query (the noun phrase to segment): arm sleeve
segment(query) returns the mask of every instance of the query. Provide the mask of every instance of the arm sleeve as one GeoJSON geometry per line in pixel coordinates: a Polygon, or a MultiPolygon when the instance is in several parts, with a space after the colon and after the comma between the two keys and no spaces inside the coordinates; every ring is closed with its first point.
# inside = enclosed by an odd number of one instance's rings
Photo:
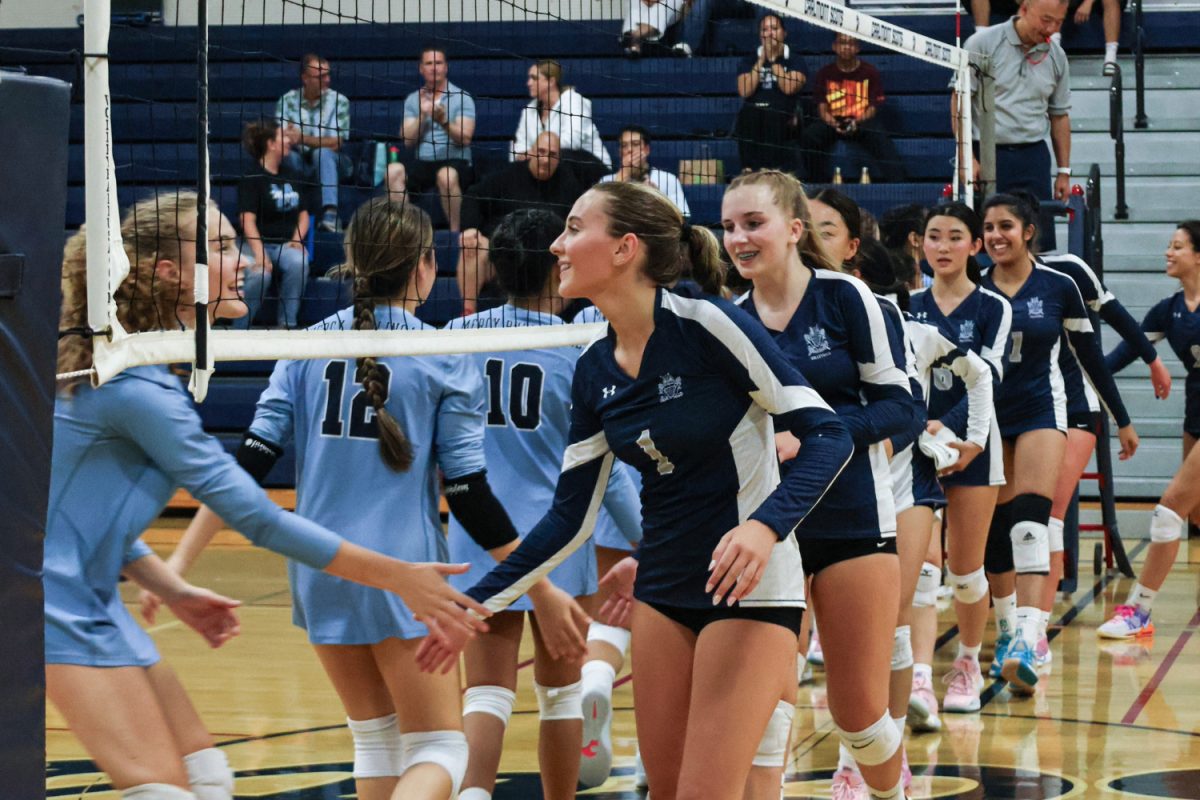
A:
{"type": "Polygon", "coordinates": [[[980,356],[970,351],[964,353],[939,335],[946,347],[943,357],[946,368],[963,380],[967,390],[963,398],[941,418],[941,422],[955,431],[966,430],[965,440],[986,448],[993,415],[993,400],[994,380],[991,368],[980,356]]]}
{"type": "Polygon", "coordinates": [[[994,298],[993,311],[982,322],[982,342],[980,355],[991,368],[997,385],[1003,380],[1006,362],[1011,344],[1011,306],[1007,301],[992,292],[984,296],[994,298]]]}
{"type": "Polygon", "coordinates": [[[855,290],[841,293],[841,308],[849,336],[851,354],[858,366],[861,393],[865,402],[861,407],[840,414],[857,448],[863,448],[907,431],[913,420],[912,392],[904,367],[905,357],[903,342],[890,335],[880,303],[860,281],[847,282],[855,290]]]}
{"type": "Polygon", "coordinates": [[[216,439],[204,432],[197,414],[182,391],[140,381],[128,381],[119,399],[123,406],[122,414],[114,415],[114,424],[119,434],[134,442],[165,472],[198,499],[211,507],[222,519],[257,545],[274,551],[317,569],[323,569],[333,558],[341,544],[341,537],[297,514],[286,512],[273,502],[246,472],[241,469],[216,439]]]}
{"type": "Polygon", "coordinates": [[[297,362],[281,360],[276,362],[267,386],[257,402],[255,417],[250,426],[249,433],[281,448],[285,447],[292,438],[294,430],[294,412],[290,387],[291,370],[297,362]]]}
{"type": "Polygon", "coordinates": [[[445,356],[443,392],[438,405],[435,440],[436,457],[440,468],[447,479],[451,480],[485,470],[484,443],[484,389],[480,372],[466,356],[445,356]]]}
{"type": "Polygon", "coordinates": [[[419,98],[418,92],[414,91],[406,97],[403,108],[403,117],[405,120],[418,118],[420,113],[419,98]]]}
{"type": "Polygon", "coordinates": [[[463,90],[460,94],[460,105],[459,107],[461,119],[476,119],[476,107],[472,95],[463,90]]]}
{"type": "MultiPolygon", "coordinates": [[[[1061,60],[1062,73],[1048,101],[1048,114],[1052,117],[1068,115],[1071,107],[1071,98],[1069,66],[1065,53],[1063,53],[1061,60]]],[[[1054,56],[1053,49],[1055,45],[1051,44],[1051,56],[1054,56]]]]}
{"type": "MultiPolygon", "coordinates": [[[[1155,305],[1148,311],[1141,325],[1141,331],[1153,350],[1153,344],[1165,338],[1171,299],[1170,296],[1155,305]]],[[[1106,366],[1113,375],[1130,365],[1140,353],[1130,343],[1129,339],[1123,336],[1123,340],[1106,356],[1106,366]]]]}
{"type": "Polygon", "coordinates": [[[848,462],[853,452],[853,444],[844,424],[791,364],[761,325],[742,310],[723,302],[720,306],[703,300],[696,307],[717,307],[716,313],[706,313],[701,321],[701,336],[718,371],[749,395],[752,401],[773,416],[777,430],[788,430],[800,440],[801,447],[785,478],[749,517],[770,527],[782,541],[807,517],[848,462]]]}
{"type": "Polygon", "coordinates": [[[641,504],[637,490],[629,474],[627,465],[616,463],[612,469],[603,502],[604,509],[623,536],[634,547],[640,543],[643,533],[642,527],[641,504]]]}
{"type": "Polygon", "coordinates": [[[350,109],[348,97],[338,94],[336,104],[336,121],[337,129],[334,134],[344,141],[349,139],[351,130],[350,109]]]}
{"type": "Polygon", "coordinates": [[[153,550],[141,538],[133,539],[133,541],[123,558],[123,565],[127,565],[142,558],[153,555],[153,550]]]}
{"type": "Polygon", "coordinates": [[[1100,317],[1115,330],[1132,353],[1149,365],[1158,357],[1154,344],[1128,311],[1116,298],[1113,298],[1100,307],[1100,317]]]}
{"type": "MultiPolygon", "coordinates": [[[[532,144],[531,129],[536,131],[536,101],[532,101],[523,108],[520,113],[517,127],[509,154],[509,161],[515,161],[516,154],[528,150],[532,144]]],[[[565,149],[565,142],[559,145],[565,149]]]]}
{"type": "Polygon", "coordinates": [[[913,342],[908,333],[908,329],[899,308],[886,301],[881,304],[885,311],[885,318],[888,324],[889,342],[899,338],[905,357],[905,368],[911,394],[912,420],[905,430],[890,437],[893,453],[898,453],[913,444],[924,430],[928,418],[926,402],[918,373],[918,364],[913,342]]]}
{"type": "Polygon", "coordinates": [[[1066,333],[1068,343],[1097,394],[1119,428],[1128,425],[1130,420],[1112,375],[1106,365],[1097,334],[1092,327],[1077,287],[1072,283],[1064,292],[1063,328],[1066,333]]]}
{"type": "Polygon", "coordinates": [[[599,419],[587,404],[582,389],[584,370],[577,369],[573,380],[571,422],[568,445],[550,510],[524,538],[518,548],[466,593],[493,611],[502,611],[590,538],[605,493],[613,458],[599,419]]]}

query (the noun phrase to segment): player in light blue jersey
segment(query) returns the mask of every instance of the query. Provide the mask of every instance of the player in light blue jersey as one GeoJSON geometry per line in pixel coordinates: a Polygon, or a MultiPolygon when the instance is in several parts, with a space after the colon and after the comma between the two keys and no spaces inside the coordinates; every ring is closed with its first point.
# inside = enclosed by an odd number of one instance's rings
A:
{"type": "MultiPolygon", "coordinates": [[[[137,539],[180,485],[214,507],[256,543],[328,573],[396,592],[443,631],[457,629],[462,636],[477,627],[463,609],[476,606],[441,578],[455,569],[442,565],[404,563],[347,542],[324,527],[279,509],[211,436],[205,434],[189,397],[165,365],[129,369],[97,389],[75,380],[64,384],[56,401],[54,450],[45,544],[46,674],[48,696],[123,797],[141,800],[230,800],[234,777],[177,680],[123,604],[116,586],[122,572],[163,598],[179,618],[198,629],[214,647],[238,630],[231,600],[191,587],[137,539]]],[[[189,193],[165,193],[138,204],[123,220],[122,236],[132,269],[116,293],[118,319],[127,331],[157,330],[164,319],[194,325],[193,278],[196,261],[196,196],[189,193]]],[[[230,222],[212,208],[208,220],[209,315],[235,317],[247,313],[238,295],[238,255],[230,222]]],[[[62,328],[72,329],[87,325],[85,231],[68,242],[64,259],[62,328]]],[[[90,339],[66,338],[60,343],[59,373],[87,369],[93,360],[90,339]]]]}
{"type": "MultiPolygon", "coordinates": [[[[740,175],[728,187],[722,205],[724,245],[739,273],[755,285],[740,305],[754,316],[850,430],[856,451],[819,506],[805,522],[805,535],[798,538],[818,620],[852,619],[853,625],[821,625],[830,710],[846,751],[839,769],[843,782],[865,783],[873,797],[902,799],[902,734],[888,712],[889,676],[895,639],[900,590],[894,501],[884,441],[912,426],[914,409],[901,342],[890,338],[881,304],[862,281],[834,269],[830,261],[844,261],[849,253],[829,251],[821,241],[801,185],[792,175],[768,170],[740,175]],[[862,591],[864,584],[874,587],[869,596],[862,591]]],[[[796,443],[781,435],[779,449],[785,481],[797,454],[796,443]]]]}
{"type": "Polygon", "coordinates": [[[516,551],[469,593],[497,609],[510,602],[588,538],[612,461],[616,456],[642,473],[643,536],[633,594],[633,648],[639,657],[634,679],[638,732],[652,796],[739,796],[786,684],[792,684],[795,642],[804,594],[796,536],[805,536],[807,518],[847,460],[851,446],[844,426],[754,322],[724,300],[686,298],[668,291],[688,266],[707,292],[719,292],[725,274],[716,241],[706,229],[685,225],[677,209],[658,192],[637,184],[614,182],[593,187],[574,205],[565,230],[551,250],[559,257],[562,296],[591,298],[610,323],[581,355],[574,376],[570,441],[552,507],[516,551]],[[774,423],[803,441],[796,463],[782,483],[772,448],[774,423]]]}
{"type": "MultiPolygon", "coordinates": [[[[1185,521],[1200,525],[1200,447],[1195,446],[1200,437],[1200,220],[1184,220],[1174,231],[1165,254],[1167,275],[1181,282],[1180,290],[1155,304],[1146,315],[1141,327],[1152,342],[1166,340],[1185,370],[1185,412],[1183,420],[1183,461],[1155,508],[1150,527],[1151,544],[1139,577],[1125,601],[1114,610],[1114,615],[1099,628],[1100,636],[1121,639],[1152,635],[1155,628],[1150,618],[1153,602],[1175,563],[1185,521]]],[[[1136,350],[1123,341],[1108,355],[1107,362],[1114,372],[1123,369],[1137,357],[1136,350]]]]}
{"type": "Polygon", "coordinates": [[[1004,678],[1018,693],[1031,694],[1038,680],[1034,660],[1041,615],[1039,604],[1049,567],[1049,517],[1066,446],[1066,398],[1057,357],[1063,333],[1100,397],[1118,423],[1122,460],[1131,457],[1139,443],[1110,373],[1104,365],[1098,338],[1076,285],[1068,276],[1036,263],[1037,214],[1023,198],[1000,193],[985,202],[984,243],[994,265],[983,277],[983,286],[1008,298],[1012,311],[1011,345],[1005,373],[996,396],[997,418],[1004,441],[1006,485],[1000,490],[985,554],[985,565],[996,607],[1016,607],[1011,644],[998,637],[993,673],[1004,678]]]}
{"type": "MultiPolygon", "coordinates": [[[[985,430],[968,428],[968,395],[965,383],[944,360],[934,364],[928,398],[931,434],[948,429],[955,438],[983,450],[973,460],[960,462],[941,481],[947,498],[948,580],[954,594],[954,609],[960,632],[958,650],[946,680],[945,711],[956,713],[979,711],[983,678],[978,659],[987,622],[989,589],[984,568],[984,554],[999,488],[1005,481],[1001,435],[993,413],[985,430]]],[[[974,258],[983,246],[983,222],[971,207],[952,201],[931,209],[923,231],[923,253],[934,274],[930,288],[912,295],[910,311],[917,320],[936,327],[941,334],[963,350],[977,355],[990,367],[993,396],[1003,376],[1011,322],[1010,303],[993,291],[979,287],[979,268],[974,258]]],[[[924,720],[936,719],[937,699],[932,689],[931,647],[917,654],[910,710],[915,729],[929,726],[924,720]]],[[[939,564],[926,564],[914,603],[920,608],[933,609],[941,570],[939,564]]],[[[1006,626],[1007,619],[998,613],[997,625],[1006,626]]]]}
{"type": "MultiPolygon", "coordinates": [[[[485,353],[467,356],[487,387],[485,450],[496,494],[510,512],[518,530],[529,531],[550,507],[569,432],[570,388],[580,348],[568,347],[485,353]]],[[[505,729],[515,701],[517,666],[525,613],[533,607],[524,597],[489,619],[489,633],[472,641],[465,650],[466,684],[463,721],[471,753],[462,800],[487,800],[494,789],[505,729]]],[[[566,324],[558,315],[564,303],[558,295],[558,270],[549,246],[564,228],[561,218],[551,212],[536,209],[516,211],[499,222],[491,241],[491,261],[508,302],[496,308],[451,321],[446,328],[472,330],[566,324]]],[[[583,749],[594,758],[581,761],[579,754],[583,722],[580,664],[551,658],[541,638],[537,615],[531,614],[535,646],[534,683],[541,720],[538,749],[543,792],[547,799],[575,797],[577,782],[596,787],[608,778],[612,745],[607,743],[605,764],[600,762],[599,741],[583,749]],[[585,764],[603,775],[582,773],[585,764]]],[[[627,545],[641,540],[640,503],[626,473],[614,471],[596,527],[615,528],[627,545]]],[[[549,574],[550,581],[576,598],[591,598],[597,588],[597,558],[590,543],[576,551],[549,574]]],[[[472,571],[456,577],[456,587],[465,589],[484,577],[496,563],[469,535],[454,515],[448,532],[452,559],[472,563],[472,571]]]]}

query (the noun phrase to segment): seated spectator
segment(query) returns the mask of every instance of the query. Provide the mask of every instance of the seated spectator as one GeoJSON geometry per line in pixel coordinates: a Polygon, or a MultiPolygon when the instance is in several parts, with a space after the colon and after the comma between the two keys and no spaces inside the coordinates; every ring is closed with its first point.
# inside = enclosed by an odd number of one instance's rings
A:
{"type": "Polygon", "coordinates": [[[737,92],[745,101],[739,113],[735,129],[742,168],[754,170],[765,168],[787,170],[794,169],[793,147],[789,140],[797,123],[797,95],[805,83],[804,64],[799,55],[793,54],[786,42],[786,30],[780,17],[768,12],[759,21],[760,44],[754,56],[747,57],[737,77],[737,92]]]}
{"type": "MultiPolygon", "coordinates": [[[[1111,76],[1117,71],[1117,53],[1121,27],[1121,16],[1127,0],[1101,0],[1105,46],[1102,72],[1103,76],[1111,76]]],[[[1076,25],[1084,25],[1090,19],[1096,0],[1071,0],[1068,14],[1076,25]]]]}
{"type": "Polygon", "coordinates": [[[263,302],[267,289],[277,277],[279,286],[278,325],[288,328],[297,328],[301,299],[307,277],[307,253],[305,246],[310,220],[304,199],[307,193],[282,165],[291,147],[291,140],[275,120],[247,123],[243,135],[243,145],[259,166],[238,183],[238,210],[244,240],[255,261],[244,273],[243,296],[249,313],[233,322],[235,328],[248,328],[263,302]]]}
{"type": "Polygon", "coordinates": [[[643,44],[658,42],[667,29],[678,20],[685,0],[627,0],[627,7],[622,30],[622,44],[627,56],[638,56],[642,54],[643,44]]]}
{"type": "Polygon", "coordinates": [[[419,71],[426,84],[406,97],[401,134],[407,149],[416,151],[407,168],[402,162],[389,163],[387,169],[387,187],[390,196],[397,200],[408,188],[421,192],[435,185],[451,231],[459,232],[462,193],[470,185],[473,175],[470,144],[475,130],[475,106],[472,96],[447,80],[448,66],[445,51],[428,45],[421,53],[419,71]]]}
{"type": "Polygon", "coordinates": [[[338,186],[340,175],[349,174],[351,163],[340,151],[350,133],[349,103],[346,97],[330,88],[331,77],[329,61],[311,52],[302,58],[301,77],[302,87],[286,92],[276,104],[275,117],[284,128],[292,148],[286,162],[296,175],[320,185],[323,212],[318,226],[323,230],[332,231],[339,229],[338,210],[338,186]]]}
{"type": "Polygon", "coordinates": [[[971,0],[970,5],[976,31],[983,30],[991,26],[991,17],[994,12],[1006,19],[1016,14],[1023,0],[997,0],[994,9],[991,0],[971,0]]]}
{"type": "Polygon", "coordinates": [[[458,284],[464,303],[464,315],[479,311],[478,299],[486,294],[484,287],[492,281],[494,274],[487,256],[490,235],[500,220],[513,211],[525,208],[543,208],[565,218],[575,202],[594,182],[579,176],[577,169],[561,164],[560,138],[553,131],[542,132],[524,163],[514,163],[490,175],[471,187],[465,196],[462,213],[463,227],[457,271],[458,284]]]}
{"type": "Polygon", "coordinates": [[[601,161],[611,170],[611,158],[604,148],[598,131],[592,120],[591,102],[578,93],[572,86],[561,86],[562,70],[557,61],[543,59],[531,66],[528,72],[527,85],[531,99],[521,114],[510,153],[510,160],[521,161],[529,158],[541,133],[554,132],[561,144],[562,156],[568,160],[574,160],[571,151],[581,151],[601,161]]]}
{"type": "Polygon", "coordinates": [[[883,182],[904,181],[905,173],[902,162],[890,137],[877,120],[878,111],[885,100],[882,79],[878,69],[858,57],[860,47],[857,38],[844,34],[836,34],[833,45],[836,60],[817,71],[812,90],[819,118],[807,123],[800,140],[806,163],[805,180],[812,182],[829,182],[834,174],[829,162],[829,153],[838,139],[857,142],[877,161],[883,182]]]}
{"type": "Polygon", "coordinates": [[[678,208],[685,218],[690,216],[688,205],[680,182],[676,176],[666,171],[651,167],[649,162],[650,150],[650,136],[645,129],[637,125],[627,125],[621,130],[619,142],[621,164],[618,171],[602,178],[600,182],[623,181],[643,183],[660,191],[678,208]]]}

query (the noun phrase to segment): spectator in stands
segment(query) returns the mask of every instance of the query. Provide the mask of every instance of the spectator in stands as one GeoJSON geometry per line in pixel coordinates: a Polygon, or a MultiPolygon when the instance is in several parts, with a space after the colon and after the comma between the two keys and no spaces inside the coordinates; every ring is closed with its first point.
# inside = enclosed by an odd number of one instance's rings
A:
{"type": "Polygon", "coordinates": [[[626,125],[621,131],[619,140],[620,158],[621,162],[619,170],[602,178],[600,182],[619,181],[643,183],[660,191],[678,208],[686,219],[690,216],[688,205],[680,182],[676,176],[668,172],[650,166],[649,160],[651,143],[649,133],[640,125],[626,125]]]}
{"type": "MultiPolygon", "coordinates": [[[[990,20],[993,9],[991,0],[971,0],[970,5],[976,31],[984,30],[990,26],[990,20]]],[[[995,10],[998,14],[1011,15],[1016,13],[1023,0],[998,0],[995,10]]]]}
{"type": "MultiPolygon", "coordinates": [[[[1105,46],[1102,73],[1105,77],[1115,74],[1117,66],[1117,53],[1121,27],[1121,16],[1127,0],[1101,0],[1105,46]]],[[[1090,19],[1096,0],[1070,0],[1069,11],[1076,25],[1084,25],[1090,19]]]]}
{"type": "Polygon", "coordinates": [[[745,101],[739,113],[735,129],[742,169],[766,169],[791,170],[794,165],[793,147],[788,141],[797,122],[797,96],[806,81],[803,60],[785,44],[786,32],[781,17],[769,12],[759,22],[760,44],[755,55],[746,58],[737,78],[737,92],[745,101]]]}
{"type": "Polygon", "coordinates": [[[837,140],[856,142],[877,162],[880,178],[887,183],[905,180],[905,170],[891,138],[876,116],[885,100],[882,76],[875,66],[859,58],[860,44],[856,38],[840,33],[834,36],[833,49],[836,59],[818,70],[812,84],[813,99],[818,111],[818,119],[807,122],[801,137],[801,146],[806,164],[805,179],[812,182],[829,182],[833,175],[829,155],[837,140]]]}
{"type": "Polygon", "coordinates": [[[494,274],[487,257],[490,234],[507,214],[522,208],[543,208],[565,218],[575,201],[595,182],[580,176],[579,171],[561,163],[560,137],[552,131],[545,131],[538,136],[524,163],[514,163],[480,181],[469,189],[464,200],[457,277],[466,315],[479,310],[479,298],[485,295],[484,287],[492,281],[494,274]]]}
{"type": "Polygon", "coordinates": [[[573,87],[561,85],[562,69],[558,62],[550,59],[537,62],[528,69],[527,85],[531,99],[521,114],[510,154],[510,160],[523,161],[530,158],[540,135],[545,132],[555,132],[565,159],[573,160],[572,154],[565,151],[579,151],[601,161],[611,170],[612,162],[601,141],[600,135],[592,119],[591,102],[578,93],[573,87]]]}
{"type": "Polygon", "coordinates": [[[241,179],[238,188],[238,209],[244,240],[254,258],[254,264],[244,271],[243,297],[249,313],[233,322],[234,327],[248,328],[262,303],[266,292],[275,277],[279,280],[278,325],[288,328],[297,328],[302,295],[307,276],[306,242],[310,221],[303,185],[282,165],[291,149],[291,140],[275,120],[247,123],[243,135],[243,146],[258,163],[255,170],[241,179]]]}
{"type": "Polygon", "coordinates": [[[643,44],[658,42],[667,29],[678,20],[686,0],[627,0],[627,6],[623,24],[621,41],[626,55],[635,57],[642,54],[643,44]]]}
{"type": "Polygon", "coordinates": [[[435,46],[426,46],[420,55],[419,70],[425,84],[406,98],[401,132],[406,148],[416,151],[414,159],[410,159],[408,168],[401,162],[389,163],[387,169],[388,194],[394,198],[404,194],[406,190],[423,191],[435,185],[451,231],[459,231],[463,191],[470,185],[473,175],[470,144],[475,130],[475,104],[470,94],[448,81],[448,65],[445,51],[435,46]]]}
{"type": "Polygon", "coordinates": [[[329,61],[314,53],[307,53],[301,61],[301,87],[286,92],[276,104],[275,117],[284,128],[292,148],[286,162],[293,172],[320,185],[323,213],[318,224],[321,230],[333,231],[338,229],[338,184],[340,175],[349,172],[350,162],[340,151],[350,132],[349,100],[330,88],[331,77],[329,61]]]}
{"type": "MultiPolygon", "coordinates": [[[[994,108],[996,151],[996,187],[988,187],[997,192],[1028,191],[1040,200],[1057,199],[1065,202],[1069,197],[1071,141],[1069,67],[1063,47],[1050,38],[1060,29],[1068,9],[1068,0],[1026,0],[1009,22],[974,33],[963,45],[969,52],[990,57],[995,84],[994,108]],[[1050,152],[1044,142],[1048,132],[1057,165],[1057,175],[1051,186],[1050,152]]],[[[1054,250],[1053,216],[1044,214],[1040,222],[1042,251],[1054,250]]],[[[974,120],[982,111],[979,92],[972,92],[974,120]]],[[[974,180],[979,181],[979,160],[974,158],[974,180]]],[[[972,135],[978,143],[979,131],[977,124],[972,135]]]]}

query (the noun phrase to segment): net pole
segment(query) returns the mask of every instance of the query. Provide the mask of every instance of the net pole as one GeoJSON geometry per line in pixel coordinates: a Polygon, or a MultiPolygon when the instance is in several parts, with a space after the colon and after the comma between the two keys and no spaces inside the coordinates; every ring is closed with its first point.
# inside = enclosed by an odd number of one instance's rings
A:
{"type": "Polygon", "coordinates": [[[129,266],[121,239],[112,138],[108,51],[111,17],[109,0],[86,0],[84,16],[85,162],[85,218],[87,230],[87,290],[88,324],[93,331],[102,332],[116,328],[113,292],[128,273],[129,266]]]}
{"type": "Polygon", "coordinates": [[[196,253],[194,283],[195,329],[195,349],[189,388],[198,403],[204,400],[212,370],[208,350],[209,327],[208,308],[210,288],[209,284],[208,209],[210,196],[208,109],[208,0],[199,0],[197,8],[197,127],[196,140],[198,157],[197,190],[196,253]]]}

